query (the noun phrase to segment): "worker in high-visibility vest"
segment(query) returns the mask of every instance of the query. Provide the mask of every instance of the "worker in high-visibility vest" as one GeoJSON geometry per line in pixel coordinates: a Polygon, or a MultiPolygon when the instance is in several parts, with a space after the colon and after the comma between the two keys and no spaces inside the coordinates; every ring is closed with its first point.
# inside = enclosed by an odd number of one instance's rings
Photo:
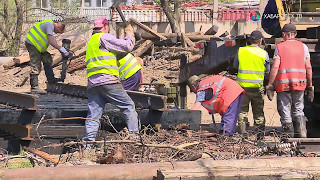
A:
{"type": "MultiPolygon", "coordinates": [[[[143,83],[143,60],[139,57],[135,57],[132,53],[128,53],[124,54],[119,53],[117,56],[119,71],[120,79],[123,86],[125,90],[138,91],[140,86],[140,83],[143,83]]],[[[119,28],[118,34],[118,38],[120,39],[124,39],[124,34],[125,36],[124,30],[123,28],[119,28]]]]}
{"type": "Polygon", "coordinates": [[[118,39],[109,33],[109,25],[108,20],[104,17],[95,18],[93,33],[87,45],[86,58],[86,63],[88,83],[88,106],[89,110],[85,124],[85,130],[84,141],[94,141],[96,137],[99,127],[99,122],[103,112],[106,103],[108,102],[116,106],[124,113],[126,121],[131,137],[136,137],[135,134],[139,131],[138,119],[138,115],[135,109],[135,104],[125,91],[120,83],[118,63],[116,57],[117,53],[125,53],[133,49],[135,42],[134,34],[132,26],[130,24],[126,26],[125,31],[126,37],[123,39],[118,39]],[[94,121],[88,119],[94,119],[94,121]]]}
{"type": "Polygon", "coordinates": [[[129,53],[128,53],[123,57],[117,57],[118,59],[119,75],[122,85],[126,91],[127,90],[138,91],[140,86],[140,83],[142,83],[143,74],[142,71],[143,62],[141,58],[133,56],[133,54],[129,53]]]}
{"type": "MultiPolygon", "coordinates": [[[[191,110],[199,110],[202,105],[211,114],[219,113],[222,117],[221,120],[221,124],[220,133],[226,135],[230,135],[234,134],[239,113],[241,105],[241,101],[244,90],[234,81],[228,78],[219,75],[209,76],[201,80],[198,76],[194,75],[188,79],[188,85],[192,93],[196,93],[196,101],[191,110]]],[[[211,117],[214,118],[214,116],[211,117]]]]}
{"type": "Polygon", "coordinates": [[[29,53],[30,59],[31,70],[30,75],[30,83],[32,92],[41,93],[45,91],[39,89],[38,82],[38,76],[41,70],[41,62],[43,63],[45,74],[47,78],[48,83],[51,84],[57,82],[57,80],[54,76],[52,65],[52,58],[51,54],[47,50],[48,46],[50,45],[59,50],[63,56],[69,56],[69,52],[65,48],[58,45],[53,33],[63,33],[65,28],[65,24],[58,22],[54,22],[50,19],[47,19],[37,23],[31,28],[26,37],[25,41],[25,45],[29,53]]]}
{"type": "Polygon", "coordinates": [[[264,88],[263,83],[265,78],[265,74],[269,75],[270,63],[268,53],[263,49],[259,47],[261,44],[263,36],[260,31],[253,31],[250,36],[250,45],[244,47],[240,47],[238,51],[237,55],[234,61],[234,68],[238,68],[237,80],[238,84],[246,91],[243,97],[241,109],[239,116],[238,122],[240,133],[247,137],[248,135],[246,130],[249,125],[248,118],[249,104],[251,104],[253,115],[255,131],[256,136],[258,140],[262,140],[264,135],[265,127],[264,104],[264,88]]]}
{"type": "MultiPolygon", "coordinates": [[[[277,44],[277,47],[274,53],[274,62],[270,74],[269,82],[266,87],[267,91],[271,91],[273,85],[277,93],[277,107],[283,131],[287,137],[294,137],[307,138],[307,133],[306,125],[307,119],[304,113],[304,91],[306,91],[308,101],[312,102],[314,97],[314,90],[312,84],[312,69],[310,59],[310,54],[307,46],[303,43],[294,39],[297,34],[295,25],[291,24],[286,24],[282,29],[282,36],[285,41],[277,44]]],[[[270,101],[272,96],[267,93],[270,101]]]]}

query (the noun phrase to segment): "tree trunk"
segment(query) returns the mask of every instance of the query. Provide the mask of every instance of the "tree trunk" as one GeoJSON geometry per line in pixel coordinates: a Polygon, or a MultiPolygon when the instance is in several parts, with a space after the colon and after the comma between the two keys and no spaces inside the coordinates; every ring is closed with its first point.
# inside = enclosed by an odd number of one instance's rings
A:
{"type": "Polygon", "coordinates": [[[14,37],[12,37],[12,43],[10,48],[9,49],[9,55],[12,56],[18,56],[19,54],[20,42],[22,34],[23,20],[23,0],[15,0],[16,8],[17,19],[16,20],[16,25],[15,30],[14,37]]]}
{"type": "Polygon", "coordinates": [[[8,49],[8,55],[11,56],[17,56],[19,52],[21,36],[22,36],[23,19],[24,7],[24,0],[14,0],[14,3],[10,3],[12,2],[7,0],[3,2],[3,8],[1,13],[0,11],[0,16],[3,20],[3,24],[1,25],[0,26],[0,31],[3,35],[3,37],[6,43],[3,44],[5,44],[7,49],[8,49]]]}
{"type": "Polygon", "coordinates": [[[180,21],[181,23],[180,16],[181,18],[180,13],[181,4],[180,0],[174,0],[175,4],[174,5],[174,12],[169,5],[169,1],[167,0],[160,0],[161,4],[161,6],[168,19],[173,33],[179,33],[181,32],[180,21]]]}

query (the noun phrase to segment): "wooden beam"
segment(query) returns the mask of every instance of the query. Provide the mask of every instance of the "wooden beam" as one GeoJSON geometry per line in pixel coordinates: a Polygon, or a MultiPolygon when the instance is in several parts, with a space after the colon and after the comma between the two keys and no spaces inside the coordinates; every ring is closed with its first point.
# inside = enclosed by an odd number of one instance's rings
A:
{"type": "MultiPolygon", "coordinates": [[[[185,37],[187,37],[192,41],[198,41],[205,40],[209,41],[211,37],[212,38],[217,38],[217,36],[211,35],[201,35],[191,34],[187,33],[186,35],[185,33],[185,37]]],[[[143,39],[154,40],[160,40],[160,38],[149,33],[142,33],[141,36],[143,39]]],[[[177,36],[179,36],[175,33],[158,33],[158,34],[163,36],[167,38],[173,38],[177,36]]]]}
{"type": "Polygon", "coordinates": [[[57,164],[60,162],[47,153],[44,152],[36,149],[24,146],[23,149],[32,153],[39,156],[44,159],[49,161],[55,164],[57,164]]]}
{"type": "Polygon", "coordinates": [[[134,51],[131,53],[135,56],[140,56],[144,53],[152,46],[153,42],[150,40],[146,40],[146,41],[142,43],[139,47],[140,48],[138,48],[134,51]]]}
{"type": "Polygon", "coordinates": [[[184,39],[184,41],[188,46],[193,48],[194,46],[195,48],[195,43],[192,42],[189,37],[188,37],[183,33],[181,34],[183,41],[184,39]]]}
{"type": "Polygon", "coordinates": [[[159,33],[158,33],[145,25],[141,23],[137,20],[133,18],[130,18],[131,22],[133,23],[142,29],[151,34],[154,36],[155,36],[161,39],[162,40],[167,40],[167,38],[159,33]]]}

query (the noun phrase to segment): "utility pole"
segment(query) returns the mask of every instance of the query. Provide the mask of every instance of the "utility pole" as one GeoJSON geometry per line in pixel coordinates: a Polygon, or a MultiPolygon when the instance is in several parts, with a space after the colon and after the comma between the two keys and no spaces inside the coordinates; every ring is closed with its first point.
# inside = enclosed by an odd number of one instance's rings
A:
{"type": "Polygon", "coordinates": [[[218,0],[213,0],[213,14],[212,19],[213,17],[213,22],[212,22],[214,25],[217,24],[218,12],[218,0]]]}

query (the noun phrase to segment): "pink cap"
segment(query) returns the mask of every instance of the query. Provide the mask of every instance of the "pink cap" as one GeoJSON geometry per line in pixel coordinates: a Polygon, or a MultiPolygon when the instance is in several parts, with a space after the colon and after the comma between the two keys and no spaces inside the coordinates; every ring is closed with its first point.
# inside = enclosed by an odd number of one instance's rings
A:
{"type": "Polygon", "coordinates": [[[104,27],[104,25],[108,24],[108,20],[104,17],[99,17],[95,19],[94,24],[94,28],[100,28],[104,27]]]}

